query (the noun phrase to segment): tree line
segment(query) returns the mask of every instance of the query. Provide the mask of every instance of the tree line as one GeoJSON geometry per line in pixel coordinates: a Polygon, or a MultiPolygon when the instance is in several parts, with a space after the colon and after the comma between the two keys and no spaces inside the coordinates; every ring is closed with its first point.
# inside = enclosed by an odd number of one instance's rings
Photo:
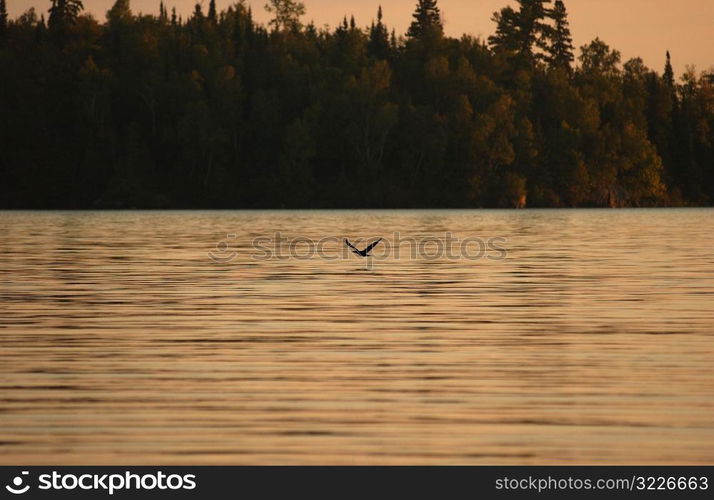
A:
{"type": "Polygon", "coordinates": [[[5,0],[0,0],[0,205],[6,208],[109,208],[594,207],[707,205],[714,201],[714,76],[689,69],[680,79],[674,76],[669,53],[663,55],[663,73],[647,68],[639,57],[622,62],[620,53],[598,38],[575,51],[563,0],[522,0],[493,14],[495,34],[487,39],[446,37],[437,0],[418,0],[408,32],[400,36],[385,24],[381,7],[367,28],[347,16],[334,29],[303,22],[306,7],[296,0],[269,0],[266,8],[273,18],[267,26],[255,22],[249,4],[240,0],[220,10],[213,0],[184,18],[161,1],[158,15],[134,15],[129,0],[117,0],[101,23],[85,12],[81,0],[51,0],[47,13],[31,10],[9,20],[5,0]]]}

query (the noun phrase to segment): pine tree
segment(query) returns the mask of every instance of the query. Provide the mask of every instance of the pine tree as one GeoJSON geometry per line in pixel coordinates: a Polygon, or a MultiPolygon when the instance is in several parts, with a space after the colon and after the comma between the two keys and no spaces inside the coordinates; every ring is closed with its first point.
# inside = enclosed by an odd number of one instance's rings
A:
{"type": "Polygon", "coordinates": [[[440,38],[443,34],[443,26],[439,7],[436,0],[419,0],[413,15],[413,20],[407,34],[408,37],[413,39],[422,40],[429,38],[440,38]]]}
{"type": "Polygon", "coordinates": [[[671,56],[669,50],[666,53],[666,63],[663,78],[664,83],[671,89],[675,89],[675,80],[673,68],[671,62],[671,56]]]}
{"type": "Polygon", "coordinates": [[[168,17],[167,10],[162,0],[160,3],[160,7],[159,18],[162,23],[164,23],[167,21],[168,17]]]}
{"type": "Polygon", "coordinates": [[[495,13],[492,19],[497,23],[497,30],[494,36],[489,37],[489,43],[496,49],[514,55],[521,61],[532,65],[540,56],[533,51],[538,48],[545,49],[546,35],[550,29],[544,21],[548,12],[546,5],[552,0],[518,0],[519,10],[517,11],[510,7],[506,7],[499,12],[495,13]]]}
{"type": "Polygon", "coordinates": [[[197,21],[201,21],[204,17],[201,4],[200,3],[196,3],[194,9],[193,19],[197,21]]]}
{"type": "Polygon", "coordinates": [[[548,15],[553,21],[553,26],[548,28],[544,34],[547,38],[545,59],[550,67],[567,69],[568,71],[572,70],[571,65],[574,60],[572,36],[570,31],[567,10],[562,0],[556,0],[553,9],[548,10],[548,15]]]}
{"type": "Polygon", "coordinates": [[[52,0],[52,5],[49,11],[49,29],[56,32],[63,32],[71,25],[75,24],[80,13],[84,8],[83,4],[81,0],[52,0]]]}
{"type": "Polygon", "coordinates": [[[239,4],[235,4],[235,21],[233,35],[234,41],[239,51],[244,51],[252,39],[253,32],[252,9],[241,3],[239,4]]]}
{"type": "Polygon", "coordinates": [[[211,22],[216,23],[217,21],[217,13],[216,4],[215,0],[210,0],[209,6],[208,17],[208,18],[211,22]]]}
{"type": "Polygon", "coordinates": [[[346,15],[345,15],[342,21],[337,27],[335,31],[335,35],[336,35],[338,39],[343,40],[347,34],[349,25],[348,22],[346,15]]]}
{"type": "Polygon", "coordinates": [[[492,20],[497,24],[496,33],[488,38],[488,42],[496,49],[505,52],[517,52],[519,47],[518,41],[519,19],[519,14],[512,7],[508,6],[493,14],[492,20]]]}
{"type": "Polygon", "coordinates": [[[383,16],[382,7],[379,6],[377,17],[377,23],[371,25],[368,46],[369,53],[373,56],[379,59],[384,59],[388,58],[390,50],[389,34],[387,29],[383,22],[383,16]]]}

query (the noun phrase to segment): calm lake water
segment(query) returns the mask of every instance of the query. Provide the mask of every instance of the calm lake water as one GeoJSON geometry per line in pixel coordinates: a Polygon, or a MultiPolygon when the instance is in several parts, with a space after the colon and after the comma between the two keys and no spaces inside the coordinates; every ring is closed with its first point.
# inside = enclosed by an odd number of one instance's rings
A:
{"type": "Polygon", "coordinates": [[[688,210],[517,211],[115,212],[0,212],[0,464],[714,464],[714,209],[688,210]],[[416,238],[500,238],[508,258],[454,259],[435,257],[436,243],[426,256],[405,252],[372,261],[371,268],[358,258],[309,255],[306,242],[297,247],[302,258],[258,260],[250,242],[257,237],[272,238],[277,230],[286,238],[331,238],[324,252],[339,252],[339,238],[416,238]]]}

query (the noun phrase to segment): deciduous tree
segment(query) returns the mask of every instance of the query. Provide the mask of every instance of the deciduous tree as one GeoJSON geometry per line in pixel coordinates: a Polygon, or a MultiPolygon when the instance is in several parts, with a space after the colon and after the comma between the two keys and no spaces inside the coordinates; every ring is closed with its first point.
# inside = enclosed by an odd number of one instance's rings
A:
{"type": "Polygon", "coordinates": [[[265,6],[265,10],[274,16],[270,23],[276,31],[290,30],[295,31],[299,30],[302,26],[300,20],[306,11],[304,3],[294,0],[270,0],[265,6]]]}

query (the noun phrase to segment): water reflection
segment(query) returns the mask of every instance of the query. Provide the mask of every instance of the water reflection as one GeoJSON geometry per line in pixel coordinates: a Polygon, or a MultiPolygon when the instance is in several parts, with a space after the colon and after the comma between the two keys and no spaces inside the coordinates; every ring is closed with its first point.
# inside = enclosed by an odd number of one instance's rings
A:
{"type": "Polygon", "coordinates": [[[165,212],[48,213],[0,212],[0,309],[0,463],[299,463],[490,463],[579,464],[602,463],[712,463],[714,435],[714,283],[713,210],[620,211],[165,212]],[[386,259],[367,269],[359,259],[253,260],[251,238],[278,232],[288,237],[354,236],[368,238],[399,232],[404,236],[506,237],[507,260],[468,260],[386,259]],[[225,265],[214,264],[206,255],[227,233],[235,233],[236,259],[225,265]]]}

